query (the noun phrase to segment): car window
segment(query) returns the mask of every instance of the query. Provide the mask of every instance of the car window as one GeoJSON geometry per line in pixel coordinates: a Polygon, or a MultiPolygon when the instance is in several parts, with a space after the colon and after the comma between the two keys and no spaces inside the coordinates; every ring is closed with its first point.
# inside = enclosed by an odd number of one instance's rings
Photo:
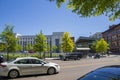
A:
{"type": "Polygon", "coordinates": [[[43,62],[39,60],[35,59],[31,59],[33,65],[34,64],[42,64],[43,62]]]}
{"type": "Polygon", "coordinates": [[[23,59],[16,61],[15,64],[31,64],[31,61],[28,59],[23,59]]]}

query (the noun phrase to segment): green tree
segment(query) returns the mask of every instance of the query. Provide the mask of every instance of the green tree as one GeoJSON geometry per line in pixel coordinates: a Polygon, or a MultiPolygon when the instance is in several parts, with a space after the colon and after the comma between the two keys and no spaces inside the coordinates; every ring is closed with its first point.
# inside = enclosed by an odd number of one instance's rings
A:
{"type": "Polygon", "coordinates": [[[47,52],[50,53],[50,46],[51,45],[47,44],[47,52]]]}
{"type": "Polygon", "coordinates": [[[57,48],[57,46],[52,46],[52,51],[55,52],[57,48]]]}
{"type": "Polygon", "coordinates": [[[21,51],[22,50],[22,46],[18,44],[16,46],[16,51],[21,51]]]}
{"type": "Polygon", "coordinates": [[[109,17],[110,20],[114,20],[119,18],[120,20],[120,0],[49,0],[52,1],[56,1],[57,6],[60,7],[62,3],[67,2],[67,8],[71,9],[72,11],[73,12],[74,12],[81,16],[82,17],[83,17],[98,16],[104,14],[109,17]]]}
{"type": "Polygon", "coordinates": [[[109,48],[109,44],[102,38],[101,40],[97,41],[92,45],[92,49],[96,51],[98,53],[106,53],[109,48]]]}
{"type": "Polygon", "coordinates": [[[74,48],[74,43],[70,36],[71,35],[67,32],[65,32],[62,38],[62,44],[61,44],[63,52],[65,53],[70,52],[72,52],[74,48]]]}
{"type": "Polygon", "coordinates": [[[26,51],[33,50],[33,48],[31,44],[30,43],[27,43],[26,47],[25,45],[25,49],[26,51]]]}
{"type": "Polygon", "coordinates": [[[96,51],[102,53],[106,53],[109,48],[109,44],[102,38],[98,43],[96,47],[96,51]]]}
{"type": "Polygon", "coordinates": [[[0,52],[4,52],[5,50],[5,44],[4,43],[0,43],[0,52]]]}
{"type": "MultiPolygon", "coordinates": [[[[42,31],[37,35],[36,36],[35,41],[34,50],[40,53],[40,58],[41,56],[42,51],[44,53],[46,51],[47,51],[47,43],[46,38],[42,32],[42,31]]],[[[44,54],[44,55],[45,55],[46,54],[44,54]]]]}
{"type": "Polygon", "coordinates": [[[95,52],[96,52],[96,47],[99,41],[97,40],[91,45],[93,46],[90,46],[92,51],[95,52]]]}
{"type": "Polygon", "coordinates": [[[6,23],[5,28],[2,33],[1,36],[3,40],[5,43],[5,48],[7,49],[5,49],[7,52],[7,60],[9,60],[9,56],[8,58],[10,52],[15,52],[16,51],[17,39],[14,34],[13,30],[14,26],[10,25],[7,25],[6,23]]]}

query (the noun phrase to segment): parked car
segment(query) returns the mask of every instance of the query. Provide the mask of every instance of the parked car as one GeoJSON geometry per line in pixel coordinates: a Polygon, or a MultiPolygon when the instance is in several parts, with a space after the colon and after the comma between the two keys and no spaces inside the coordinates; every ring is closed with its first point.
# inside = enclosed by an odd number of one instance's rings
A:
{"type": "Polygon", "coordinates": [[[99,68],[88,73],[84,75],[78,79],[76,80],[120,80],[120,65],[110,65],[112,66],[107,66],[99,68]]]}
{"type": "Polygon", "coordinates": [[[60,69],[60,66],[59,65],[55,63],[49,62],[44,61],[37,58],[31,57],[24,57],[22,58],[18,58],[14,60],[8,62],[4,62],[0,64],[0,76],[7,76],[11,78],[15,78],[23,75],[27,75],[42,74],[48,74],[53,75],[51,74],[59,73],[60,69]]]}
{"type": "Polygon", "coordinates": [[[94,57],[94,59],[99,59],[100,58],[100,54],[95,54],[94,57]]]}
{"type": "Polygon", "coordinates": [[[0,63],[4,62],[4,58],[1,54],[0,57],[0,63]]]}
{"type": "Polygon", "coordinates": [[[64,55],[60,55],[61,59],[65,61],[68,60],[80,60],[81,59],[83,55],[82,52],[72,52],[74,53],[64,55]]]}

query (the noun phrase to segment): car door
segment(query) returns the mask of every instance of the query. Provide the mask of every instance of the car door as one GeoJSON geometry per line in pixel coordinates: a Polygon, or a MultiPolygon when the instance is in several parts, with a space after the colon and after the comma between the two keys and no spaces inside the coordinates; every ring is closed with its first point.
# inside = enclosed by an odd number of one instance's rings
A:
{"type": "Polygon", "coordinates": [[[48,72],[47,71],[47,67],[46,67],[44,62],[38,59],[33,59],[31,60],[32,62],[32,68],[36,74],[40,74],[48,72]]]}
{"type": "Polygon", "coordinates": [[[15,64],[19,69],[21,75],[25,75],[34,74],[31,72],[33,72],[31,63],[29,59],[22,59],[17,61],[16,60],[15,64]]]}

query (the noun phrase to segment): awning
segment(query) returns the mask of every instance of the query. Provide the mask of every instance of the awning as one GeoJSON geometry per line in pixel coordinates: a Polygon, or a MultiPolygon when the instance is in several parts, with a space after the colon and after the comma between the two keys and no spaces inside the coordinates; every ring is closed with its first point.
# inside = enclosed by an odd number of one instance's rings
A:
{"type": "Polygon", "coordinates": [[[75,48],[78,50],[90,50],[90,48],[75,48]]]}

